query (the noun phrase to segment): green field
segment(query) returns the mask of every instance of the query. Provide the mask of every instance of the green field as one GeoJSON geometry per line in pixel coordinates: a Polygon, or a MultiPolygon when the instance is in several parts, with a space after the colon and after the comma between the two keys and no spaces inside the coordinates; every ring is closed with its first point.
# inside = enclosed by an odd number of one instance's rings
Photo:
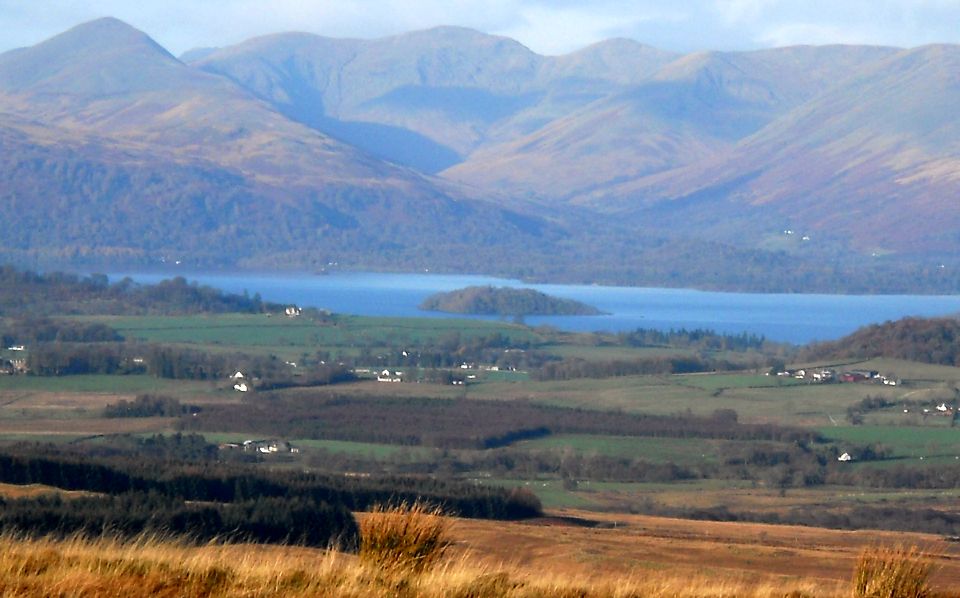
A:
{"type": "Polygon", "coordinates": [[[559,344],[550,344],[542,347],[542,349],[556,355],[566,358],[578,358],[590,361],[621,360],[627,361],[653,357],[685,355],[691,355],[692,351],[666,347],[636,347],[614,346],[598,346],[559,344]]]}
{"type": "Polygon", "coordinates": [[[817,427],[846,424],[846,409],[870,395],[896,400],[917,388],[850,384],[795,384],[786,382],[781,386],[751,386],[756,380],[771,381],[765,376],[722,374],[658,376],[631,376],[600,379],[580,379],[565,381],[532,381],[521,384],[490,383],[468,387],[468,396],[505,400],[521,399],[558,406],[668,415],[689,412],[700,415],[709,415],[718,409],[734,409],[743,422],[769,422],[817,427]]]}
{"type": "Polygon", "coordinates": [[[869,426],[821,428],[820,432],[826,437],[838,443],[847,442],[859,444],[882,444],[892,449],[893,457],[912,458],[945,458],[949,460],[960,456],[960,428],[941,427],[869,426]]]}
{"type": "Polygon", "coordinates": [[[675,377],[678,383],[712,391],[735,388],[776,388],[787,386],[804,385],[803,381],[790,378],[751,374],[724,374],[689,374],[679,375],[675,377]]]}
{"type": "Polygon", "coordinates": [[[337,354],[354,352],[360,347],[378,348],[416,346],[433,343],[456,334],[465,339],[500,333],[513,342],[538,341],[539,337],[528,328],[500,321],[418,318],[400,318],[337,316],[329,321],[317,321],[307,318],[290,318],[278,315],[254,314],[225,314],[186,316],[125,316],[81,318],[105,323],[116,329],[127,339],[183,345],[198,345],[208,349],[232,350],[290,357],[319,350],[331,350],[337,354]]]}
{"type": "Polygon", "coordinates": [[[522,442],[514,446],[521,448],[535,450],[569,450],[582,454],[590,454],[637,459],[658,463],[674,462],[680,465],[693,465],[718,459],[721,445],[740,444],[745,445],[749,443],[733,443],[717,440],[689,438],[665,438],[583,435],[558,435],[522,442]]]}
{"type": "Polygon", "coordinates": [[[75,376],[47,377],[31,376],[0,376],[0,391],[76,392],[129,394],[155,392],[173,393],[192,392],[211,392],[215,388],[211,382],[168,380],[146,375],[77,375],[75,376]]]}
{"type": "Polygon", "coordinates": [[[553,509],[562,508],[588,508],[595,507],[596,503],[580,493],[565,489],[562,481],[554,479],[536,480],[524,480],[497,478],[480,478],[472,480],[479,485],[489,485],[510,488],[526,488],[535,494],[541,501],[544,507],[553,509]]]}
{"type": "MultiPolygon", "coordinates": [[[[293,446],[303,449],[319,449],[335,453],[342,453],[371,458],[383,458],[406,454],[412,459],[422,459],[431,456],[435,451],[429,448],[334,440],[302,439],[290,439],[289,441],[293,446]]],[[[202,436],[209,442],[216,443],[241,443],[245,440],[253,438],[250,434],[202,432],[202,436]]]]}

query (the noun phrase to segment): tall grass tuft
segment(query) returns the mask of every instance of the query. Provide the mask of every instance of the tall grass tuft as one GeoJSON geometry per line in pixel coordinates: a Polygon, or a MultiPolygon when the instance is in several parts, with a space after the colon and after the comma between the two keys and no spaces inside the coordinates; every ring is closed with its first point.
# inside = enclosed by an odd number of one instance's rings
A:
{"type": "Polygon", "coordinates": [[[417,575],[429,570],[440,561],[450,544],[448,537],[449,523],[440,508],[418,501],[412,504],[404,503],[391,506],[379,506],[360,521],[360,541],[359,558],[362,563],[376,568],[385,573],[396,576],[417,575]]]}
{"type": "Polygon", "coordinates": [[[861,554],[854,573],[853,584],[853,598],[927,598],[932,595],[928,585],[928,580],[932,567],[929,561],[923,559],[919,550],[915,547],[906,548],[902,546],[868,548],[861,554]]]}

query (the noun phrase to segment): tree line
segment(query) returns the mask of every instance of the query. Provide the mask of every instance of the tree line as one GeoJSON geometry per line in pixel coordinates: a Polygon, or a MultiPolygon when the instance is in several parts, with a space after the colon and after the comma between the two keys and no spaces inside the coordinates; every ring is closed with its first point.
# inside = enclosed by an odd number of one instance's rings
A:
{"type": "Polygon", "coordinates": [[[764,440],[786,442],[815,442],[820,438],[817,432],[772,424],[744,424],[728,417],[705,417],[689,415],[642,415],[549,406],[513,401],[507,410],[502,401],[493,400],[355,396],[304,389],[286,392],[262,393],[237,405],[211,405],[195,416],[182,418],[179,424],[185,432],[240,432],[296,438],[316,438],[444,448],[479,449],[502,445],[512,438],[519,439],[532,435],[571,433],[683,438],[711,438],[733,440],[764,440]]]}
{"type": "Polygon", "coordinates": [[[590,360],[579,358],[568,358],[544,364],[532,374],[538,380],[569,380],[581,378],[605,378],[622,376],[679,374],[716,371],[726,371],[746,369],[747,365],[720,359],[688,355],[658,356],[632,359],[590,360]]]}
{"type": "Polygon", "coordinates": [[[812,344],[803,351],[801,358],[808,361],[855,359],[866,359],[880,357],[951,366],[960,366],[960,320],[953,318],[923,318],[909,317],[898,320],[866,326],[836,341],[812,344]]]}
{"type": "Polygon", "coordinates": [[[293,472],[264,471],[248,465],[216,462],[173,462],[136,456],[121,456],[92,458],[88,455],[63,453],[53,448],[33,447],[29,450],[0,452],[0,482],[15,484],[41,484],[69,490],[81,490],[112,495],[139,493],[155,494],[180,501],[231,504],[262,499],[302,500],[316,504],[327,504],[355,511],[366,510],[378,504],[422,499],[441,506],[450,513],[477,518],[518,519],[540,514],[539,500],[527,493],[433,478],[380,475],[357,477],[301,471],[293,472]]]}
{"type": "Polygon", "coordinates": [[[299,498],[292,499],[277,497],[251,499],[228,504],[195,504],[154,493],[127,492],[115,495],[65,498],[55,495],[15,499],[0,499],[0,532],[41,536],[53,535],[63,537],[76,535],[136,537],[145,534],[166,536],[173,535],[200,543],[216,540],[223,542],[251,542],[306,545],[325,548],[335,546],[348,550],[357,548],[359,537],[358,527],[350,511],[346,508],[299,498]]]}
{"type": "Polygon", "coordinates": [[[282,310],[283,306],[262,301],[259,295],[249,296],[228,293],[178,277],[150,285],[139,284],[128,278],[111,283],[106,275],[94,274],[87,276],[58,272],[41,273],[17,269],[9,265],[0,266],[0,316],[89,315],[106,314],[117,315],[152,314],[175,315],[202,313],[257,313],[282,310]]]}
{"type": "Polygon", "coordinates": [[[690,330],[683,328],[665,331],[653,329],[639,328],[632,331],[619,333],[616,337],[618,344],[635,347],[664,347],[688,349],[700,351],[735,351],[739,352],[754,351],[763,351],[769,349],[771,344],[764,336],[745,332],[738,334],[722,334],[709,329],[703,329],[699,328],[690,330]]]}

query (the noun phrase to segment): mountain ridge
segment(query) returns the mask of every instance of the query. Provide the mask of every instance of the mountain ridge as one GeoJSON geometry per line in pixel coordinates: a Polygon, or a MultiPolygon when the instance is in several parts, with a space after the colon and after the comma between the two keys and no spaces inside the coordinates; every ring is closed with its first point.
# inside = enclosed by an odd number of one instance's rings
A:
{"type": "Polygon", "coordinates": [[[791,289],[899,288],[914,278],[936,289],[950,288],[960,253],[960,214],[948,201],[960,191],[959,130],[950,117],[958,99],[958,46],[940,45],[906,50],[871,46],[801,46],[744,52],[669,53],[631,40],[613,38],[563,56],[541,56],[511,39],[448,26],[374,40],[325,38],[307,33],[273,34],[225,48],[205,49],[175,58],[144,33],[109,17],[79,26],[37,45],[0,54],[0,144],[4,149],[0,208],[12,215],[1,227],[3,253],[68,259],[125,255],[148,261],[179,252],[205,263],[314,268],[331,261],[361,267],[412,268],[626,283],[791,289]]]}

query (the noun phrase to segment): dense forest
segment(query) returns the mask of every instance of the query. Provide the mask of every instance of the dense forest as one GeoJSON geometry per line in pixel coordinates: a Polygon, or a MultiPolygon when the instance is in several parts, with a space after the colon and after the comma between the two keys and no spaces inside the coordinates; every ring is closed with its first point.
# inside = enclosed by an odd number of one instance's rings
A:
{"type": "Polygon", "coordinates": [[[665,331],[645,328],[640,328],[616,334],[617,344],[635,347],[665,347],[691,349],[701,351],[761,351],[767,353],[785,352],[793,347],[781,343],[773,343],[762,336],[745,332],[738,334],[722,334],[709,329],[698,328],[689,330],[684,328],[665,331]]]}
{"type": "Polygon", "coordinates": [[[426,477],[369,476],[357,477],[298,472],[265,471],[249,465],[151,457],[133,452],[96,457],[40,445],[0,454],[0,482],[15,484],[41,484],[69,490],[80,490],[101,494],[77,499],[43,497],[0,501],[0,531],[36,534],[108,533],[132,537],[146,532],[182,534],[199,542],[213,539],[304,544],[325,547],[335,543],[356,545],[356,525],[350,511],[368,509],[377,504],[390,504],[421,499],[464,517],[515,519],[539,515],[540,502],[527,491],[484,487],[426,477]]]}
{"type": "Polygon", "coordinates": [[[836,341],[816,344],[807,347],[802,356],[805,360],[830,360],[884,357],[951,366],[960,366],[960,320],[953,318],[915,318],[911,317],[864,327],[836,341]]]}
{"type": "Polygon", "coordinates": [[[681,355],[681,356],[663,356],[626,360],[609,360],[601,361],[572,358],[546,363],[534,373],[537,380],[568,380],[580,378],[605,378],[623,376],[677,374],[723,370],[727,371],[747,368],[747,364],[724,360],[681,355]]]}
{"type": "Polygon", "coordinates": [[[513,316],[546,315],[598,315],[602,313],[596,308],[575,300],[554,297],[533,289],[485,286],[473,286],[453,291],[433,294],[424,300],[419,306],[421,310],[463,314],[513,316]]]}
{"type": "Polygon", "coordinates": [[[50,315],[105,314],[116,315],[139,314],[160,314],[225,313],[229,312],[250,313],[283,310],[281,305],[263,303],[257,294],[252,297],[225,293],[217,289],[188,282],[180,276],[151,285],[140,285],[128,278],[112,283],[104,274],[94,274],[85,277],[57,272],[44,274],[20,270],[10,266],[0,266],[0,316],[13,316],[28,315],[35,317],[50,315]]]}

